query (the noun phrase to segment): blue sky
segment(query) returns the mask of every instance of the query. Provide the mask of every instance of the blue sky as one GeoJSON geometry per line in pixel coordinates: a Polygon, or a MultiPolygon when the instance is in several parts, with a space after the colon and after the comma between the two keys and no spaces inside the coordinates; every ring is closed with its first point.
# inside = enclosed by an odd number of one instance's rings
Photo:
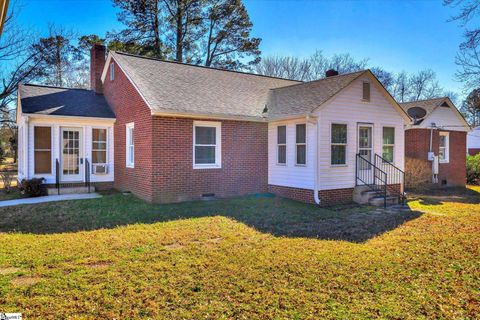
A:
{"type": "MultiPolygon", "coordinates": [[[[454,12],[452,8],[443,7],[441,0],[409,1],[358,1],[244,0],[254,26],[253,31],[254,35],[263,39],[261,49],[265,55],[287,55],[306,56],[319,49],[328,54],[348,52],[357,58],[369,58],[371,66],[380,66],[389,71],[415,71],[425,68],[431,68],[436,72],[442,86],[449,90],[461,91],[462,84],[455,81],[454,75],[456,68],[454,60],[463,31],[457,24],[446,21],[454,12]]],[[[97,34],[104,36],[106,31],[123,28],[116,20],[116,11],[112,6],[110,0],[23,0],[24,5],[20,18],[22,23],[42,33],[46,31],[49,22],[75,29],[80,34],[97,34]]]]}

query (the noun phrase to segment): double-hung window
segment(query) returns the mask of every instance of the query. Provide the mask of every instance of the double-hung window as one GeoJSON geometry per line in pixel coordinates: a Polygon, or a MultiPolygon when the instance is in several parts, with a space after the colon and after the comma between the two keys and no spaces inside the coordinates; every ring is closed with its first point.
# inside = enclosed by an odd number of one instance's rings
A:
{"type": "Polygon", "coordinates": [[[395,128],[393,127],[383,127],[383,141],[382,156],[384,160],[384,161],[392,163],[394,161],[394,157],[395,135],[395,128]]]}
{"type": "Polygon", "coordinates": [[[296,165],[306,165],[306,124],[297,124],[296,127],[296,165]]]}
{"type": "Polygon", "coordinates": [[[52,152],[51,143],[51,127],[47,127],[35,126],[34,129],[34,174],[49,174],[52,172],[51,167],[52,162],[51,157],[52,152]]]}
{"type": "Polygon", "coordinates": [[[347,124],[332,124],[331,127],[331,165],[346,165],[346,158],[347,136],[347,124]]]}
{"type": "Polygon", "coordinates": [[[439,162],[442,163],[448,163],[449,161],[449,132],[440,132],[439,135],[439,162]]]}
{"type": "Polygon", "coordinates": [[[126,125],[126,166],[130,168],[134,168],[134,161],[135,157],[134,152],[135,152],[134,143],[134,123],[129,123],[127,124],[126,125]]]}
{"type": "Polygon", "coordinates": [[[195,121],[193,129],[193,168],[198,169],[221,168],[221,122],[215,122],[195,121]]]}
{"type": "Polygon", "coordinates": [[[287,126],[283,125],[277,127],[277,164],[284,165],[286,164],[286,127],[287,126]]]}
{"type": "Polygon", "coordinates": [[[101,128],[93,128],[92,131],[92,164],[107,164],[107,129],[101,128]]]}

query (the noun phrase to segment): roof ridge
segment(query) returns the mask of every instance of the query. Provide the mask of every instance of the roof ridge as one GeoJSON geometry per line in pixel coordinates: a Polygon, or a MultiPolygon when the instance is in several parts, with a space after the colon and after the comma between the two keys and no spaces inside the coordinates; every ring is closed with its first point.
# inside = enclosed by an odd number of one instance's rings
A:
{"type": "Polygon", "coordinates": [[[112,51],[115,53],[128,56],[144,59],[151,60],[168,63],[183,65],[193,67],[201,68],[209,70],[228,72],[255,76],[274,79],[289,81],[301,83],[305,83],[303,81],[285,78],[280,77],[270,76],[249,72],[233,70],[223,69],[219,68],[193,64],[175,61],[162,59],[153,57],[149,57],[135,54],[128,53],[120,51],[112,51]]]}
{"type": "Polygon", "coordinates": [[[58,86],[46,85],[40,84],[22,83],[19,85],[28,86],[43,87],[47,88],[60,89],[74,90],[78,90],[91,91],[90,89],[82,88],[63,87],[58,86]]]}
{"type": "Polygon", "coordinates": [[[412,101],[406,102],[399,102],[399,104],[407,104],[421,102],[437,100],[445,99],[449,98],[448,96],[445,96],[441,97],[427,99],[424,99],[412,101]]]}
{"type": "MultiPolygon", "coordinates": [[[[306,82],[303,82],[290,85],[281,87],[273,88],[269,90],[274,90],[288,88],[295,86],[301,85],[305,85],[313,83],[320,82],[325,80],[329,80],[333,78],[346,76],[351,75],[358,73],[360,77],[360,75],[368,71],[371,71],[368,69],[363,69],[365,70],[354,71],[356,72],[351,72],[323,78],[318,79],[306,82]]],[[[353,80],[357,78],[352,79],[353,80]]]]}

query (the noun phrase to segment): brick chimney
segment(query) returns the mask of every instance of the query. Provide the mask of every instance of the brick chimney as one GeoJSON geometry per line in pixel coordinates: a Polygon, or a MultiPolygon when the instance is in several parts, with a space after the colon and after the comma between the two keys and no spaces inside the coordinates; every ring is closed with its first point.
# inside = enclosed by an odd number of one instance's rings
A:
{"type": "Polygon", "coordinates": [[[104,45],[94,44],[90,50],[90,78],[91,90],[94,90],[98,94],[103,94],[103,89],[101,79],[102,72],[105,64],[105,58],[106,48],[104,45]]]}
{"type": "Polygon", "coordinates": [[[333,69],[328,69],[330,70],[327,70],[325,74],[327,78],[328,77],[335,76],[339,74],[338,71],[337,71],[333,69]]]}

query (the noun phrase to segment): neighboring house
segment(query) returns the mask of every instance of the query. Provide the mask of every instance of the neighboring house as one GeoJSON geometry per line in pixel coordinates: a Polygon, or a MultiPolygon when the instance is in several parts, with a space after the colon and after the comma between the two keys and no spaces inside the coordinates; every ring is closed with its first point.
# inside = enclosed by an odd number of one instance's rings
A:
{"type": "MultiPolygon", "coordinates": [[[[428,175],[430,182],[442,185],[455,186],[464,186],[466,182],[466,137],[470,129],[469,125],[450,99],[447,97],[440,98],[399,104],[411,116],[412,120],[411,124],[405,129],[405,147],[406,167],[409,171],[409,159],[414,159],[421,160],[422,164],[429,173],[428,175]]],[[[412,162],[412,166],[418,166],[418,163],[412,162]]]]}
{"type": "Polygon", "coordinates": [[[472,131],[468,133],[467,138],[467,151],[469,155],[475,155],[479,153],[480,153],[480,126],[476,127],[472,130],[472,131]]]}
{"type": "Polygon", "coordinates": [[[98,188],[110,185],[121,191],[129,191],[149,202],[163,203],[184,201],[208,197],[227,197],[268,191],[297,200],[325,205],[351,202],[357,185],[371,187],[380,184],[396,187],[402,183],[394,172],[404,168],[404,127],[412,121],[369,70],[340,75],[330,71],[325,79],[303,83],[297,81],[171,62],[111,51],[105,60],[105,47],[96,45],[91,50],[91,77],[92,91],[25,85],[19,86],[19,101],[17,121],[19,125],[19,178],[45,177],[49,185],[57,183],[64,187],[83,183],[89,178],[98,188]]]}

